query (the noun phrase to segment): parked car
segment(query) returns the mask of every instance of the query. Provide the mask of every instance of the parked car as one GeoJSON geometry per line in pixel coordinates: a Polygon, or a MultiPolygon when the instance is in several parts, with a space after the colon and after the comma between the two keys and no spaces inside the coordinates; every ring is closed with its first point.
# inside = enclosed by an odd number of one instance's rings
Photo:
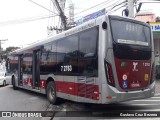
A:
{"type": "Polygon", "coordinates": [[[0,71],[0,85],[6,86],[6,84],[9,84],[8,80],[6,80],[6,72],[4,71],[0,71]]]}

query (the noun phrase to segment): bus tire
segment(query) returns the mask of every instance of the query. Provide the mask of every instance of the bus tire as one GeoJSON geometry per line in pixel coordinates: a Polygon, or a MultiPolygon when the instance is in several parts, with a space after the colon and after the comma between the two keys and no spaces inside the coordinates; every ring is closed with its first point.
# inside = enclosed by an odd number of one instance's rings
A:
{"type": "Polygon", "coordinates": [[[46,89],[47,94],[47,98],[51,104],[57,104],[57,100],[56,91],[56,87],[54,82],[52,81],[51,81],[47,83],[47,91],[46,89]]]}
{"type": "Polygon", "coordinates": [[[15,77],[12,77],[12,81],[13,89],[16,90],[17,90],[17,88],[15,84],[15,77]]]}

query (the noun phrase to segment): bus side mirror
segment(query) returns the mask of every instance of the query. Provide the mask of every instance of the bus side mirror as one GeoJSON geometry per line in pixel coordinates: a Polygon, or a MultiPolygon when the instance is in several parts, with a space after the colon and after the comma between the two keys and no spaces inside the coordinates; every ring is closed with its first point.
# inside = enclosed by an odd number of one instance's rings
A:
{"type": "Polygon", "coordinates": [[[107,23],[105,22],[102,23],[102,28],[106,30],[107,28],[107,23]]]}

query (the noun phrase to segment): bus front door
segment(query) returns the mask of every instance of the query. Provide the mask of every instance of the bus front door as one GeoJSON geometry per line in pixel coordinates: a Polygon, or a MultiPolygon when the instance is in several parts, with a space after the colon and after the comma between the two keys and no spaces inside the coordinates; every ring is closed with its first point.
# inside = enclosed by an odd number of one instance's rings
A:
{"type": "Polygon", "coordinates": [[[23,86],[23,56],[21,54],[18,58],[18,86],[23,86]]]}
{"type": "Polygon", "coordinates": [[[33,65],[32,63],[33,67],[33,74],[32,76],[33,78],[32,77],[33,81],[32,83],[33,89],[38,89],[39,91],[40,83],[40,50],[36,50],[34,51],[33,52],[33,65]]]}

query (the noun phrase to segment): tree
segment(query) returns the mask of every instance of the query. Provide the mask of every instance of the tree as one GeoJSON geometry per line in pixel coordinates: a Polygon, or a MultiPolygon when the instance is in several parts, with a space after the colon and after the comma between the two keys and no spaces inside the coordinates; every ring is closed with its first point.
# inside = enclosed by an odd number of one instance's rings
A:
{"type": "Polygon", "coordinates": [[[15,51],[16,50],[21,48],[19,47],[7,47],[9,48],[5,48],[7,49],[1,52],[1,58],[2,58],[6,59],[8,54],[11,52],[15,51]]]}
{"type": "Polygon", "coordinates": [[[20,47],[10,47],[6,48],[5,52],[7,53],[12,52],[18,49],[20,49],[20,47]]]}

